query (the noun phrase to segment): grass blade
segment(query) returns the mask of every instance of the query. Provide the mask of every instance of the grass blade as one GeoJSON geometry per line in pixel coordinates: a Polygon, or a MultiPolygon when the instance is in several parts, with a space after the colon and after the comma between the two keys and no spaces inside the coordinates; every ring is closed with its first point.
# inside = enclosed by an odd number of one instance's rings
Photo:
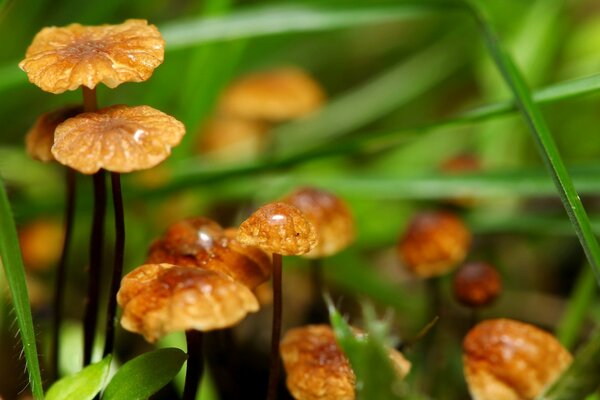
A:
{"type": "Polygon", "coordinates": [[[36,340],[25,278],[25,273],[15,225],[7,195],[4,188],[3,182],[0,178],[0,259],[8,284],[16,316],[28,371],[29,379],[33,395],[36,400],[44,398],[40,369],[37,351],[36,340]]]}

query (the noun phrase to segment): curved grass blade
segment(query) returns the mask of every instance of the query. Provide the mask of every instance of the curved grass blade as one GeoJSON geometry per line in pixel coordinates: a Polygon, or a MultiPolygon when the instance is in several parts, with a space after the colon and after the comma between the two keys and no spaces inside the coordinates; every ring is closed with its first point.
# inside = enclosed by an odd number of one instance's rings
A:
{"type": "Polygon", "coordinates": [[[102,360],[86,367],[75,374],[61,379],[51,386],[47,394],[46,400],[92,400],[101,390],[108,375],[110,368],[111,356],[109,355],[102,360]]]}
{"type": "Polygon", "coordinates": [[[25,277],[25,273],[15,225],[10,206],[3,182],[0,178],[0,262],[7,280],[16,316],[27,367],[31,387],[33,395],[36,400],[44,398],[36,341],[28,294],[25,277]]]}

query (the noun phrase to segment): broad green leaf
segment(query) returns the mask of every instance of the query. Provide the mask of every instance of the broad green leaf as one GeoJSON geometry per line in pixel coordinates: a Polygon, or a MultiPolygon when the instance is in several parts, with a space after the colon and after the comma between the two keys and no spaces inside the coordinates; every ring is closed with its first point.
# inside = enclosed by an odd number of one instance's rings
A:
{"type": "Polygon", "coordinates": [[[182,350],[174,348],[165,348],[156,350],[137,357],[121,366],[108,385],[103,395],[103,400],[145,400],[155,393],[171,381],[178,373],[186,359],[186,355],[182,350]]]}
{"type": "Polygon", "coordinates": [[[51,386],[47,393],[46,400],[91,400],[101,391],[110,370],[111,357],[110,355],[102,360],[94,364],[89,365],[76,374],[62,378],[51,386]]]}
{"type": "Polygon", "coordinates": [[[535,400],[579,400],[584,398],[600,388],[600,331],[597,331],[592,337],[581,349],[576,355],[573,363],[553,385],[535,400]]]}
{"type": "Polygon", "coordinates": [[[30,384],[35,400],[43,399],[43,390],[36,343],[36,338],[32,318],[22,258],[15,224],[9,202],[2,179],[0,179],[0,264],[4,270],[17,320],[21,340],[26,361],[30,384]]]}

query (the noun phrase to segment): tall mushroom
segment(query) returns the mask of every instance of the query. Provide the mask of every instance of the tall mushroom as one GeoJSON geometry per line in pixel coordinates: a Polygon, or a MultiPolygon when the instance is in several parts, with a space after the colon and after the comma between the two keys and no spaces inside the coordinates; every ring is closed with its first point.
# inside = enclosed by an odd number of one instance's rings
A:
{"type": "Polygon", "coordinates": [[[240,225],[237,235],[239,242],[243,244],[259,247],[273,254],[273,288],[274,296],[271,347],[271,358],[268,388],[268,400],[274,400],[277,396],[277,388],[279,376],[279,345],[281,330],[282,306],[282,255],[300,255],[308,253],[318,245],[318,237],[315,228],[297,208],[286,203],[275,202],[264,205],[256,211],[240,225]]]}

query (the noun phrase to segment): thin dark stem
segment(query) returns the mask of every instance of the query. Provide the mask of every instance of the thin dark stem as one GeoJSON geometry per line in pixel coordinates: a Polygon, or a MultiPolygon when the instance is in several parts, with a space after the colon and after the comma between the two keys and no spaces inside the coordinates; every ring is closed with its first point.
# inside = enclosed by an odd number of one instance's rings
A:
{"type": "Polygon", "coordinates": [[[97,102],[96,89],[90,89],[82,85],[84,111],[87,112],[93,112],[97,110],[98,106],[97,107],[97,102]]]}
{"type": "Polygon", "coordinates": [[[90,364],[91,360],[95,334],[96,333],[100,287],[102,264],[102,256],[104,244],[104,223],[106,208],[106,187],[105,174],[104,170],[100,170],[93,175],[94,191],[94,208],[91,237],[90,246],[90,268],[88,286],[88,298],[86,304],[84,316],[84,366],[90,364]]]}
{"type": "Polygon", "coordinates": [[[55,280],[55,289],[53,301],[52,338],[50,357],[50,377],[51,381],[55,381],[59,375],[58,364],[60,347],[59,343],[60,335],[60,328],[62,317],[62,305],[64,297],[64,289],[66,278],[68,254],[71,241],[75,206],[76,174],[75,170],[65,167],[65,180],[66,188],[65,195],[66,197],[64,219],[64,237],[60,260],[57,269],[55,280]]]}
{"type": "Polygon", "coordinates": [[[282,313],[282,256],[279,254],[273,254],[273,313],[272,324],[271,347],[271,353],[270,368],[267,400],[276,400],[277,394],[280,366],[280,361],[279,346],[281,333],[282,313]]]}
{"type": "Polygon", "coordinates": [[[104,357],[112,352],[114,346],[115,324],[115,318],[117,302],[116,299],[119,287],[123,269],[125,240],[125,228],[123,202],[121,189],[120,174],[112,171],[111,176],[112,193],[115,221],[115,247],[113,272],[109,294],[106,324],[105,332],[106,336],[103,354],[104,357]]]}
{"type": "Polygon", "coordinates": [[[195,330],[186,331],[187,350],[188,356],[186,374],[183,396],[182,400],[195,400],[199,385],[203,372],[204,365],[203,352],[203,333],[195,330]]]}

